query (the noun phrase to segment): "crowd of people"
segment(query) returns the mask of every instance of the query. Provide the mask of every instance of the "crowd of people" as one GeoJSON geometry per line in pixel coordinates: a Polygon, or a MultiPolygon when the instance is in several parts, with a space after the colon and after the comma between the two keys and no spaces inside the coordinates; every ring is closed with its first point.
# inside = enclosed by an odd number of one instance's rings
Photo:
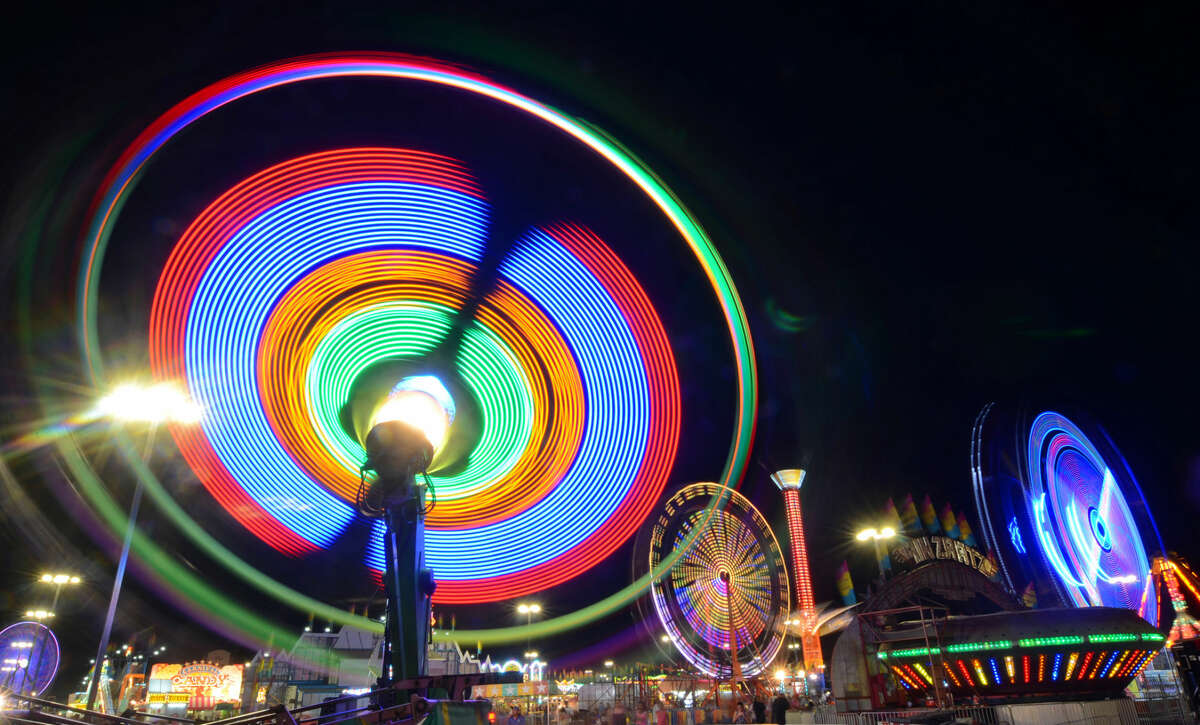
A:
{"type": "MultiPolygon", "coordinates": [[[[744,696],[731,706],[727,703],[717,703],[711,696],[695,708],[704,712],[703,718],[696,716],[694,722],[740,725],[749,725],[753,723],[773,723],[780,725],[786,724],[788,711],[811,711],[819,704],[811,698],[796,696],[789,698],[782,694],[778,694],[768,702],[768,698],[744,696]]],[[[651,705],[639,704],[632,712],[620,702],[608,707],[603,705],[593,712],[571,710],[560,706],[553,717],[553,722],[544,725],[671,725],[670,711],[673,709],[670,702],[656,701],[651,705]]],[[[503,725],[527,725],[526,718],[519,707],[513,705],[509,716],[503,725]]]]}

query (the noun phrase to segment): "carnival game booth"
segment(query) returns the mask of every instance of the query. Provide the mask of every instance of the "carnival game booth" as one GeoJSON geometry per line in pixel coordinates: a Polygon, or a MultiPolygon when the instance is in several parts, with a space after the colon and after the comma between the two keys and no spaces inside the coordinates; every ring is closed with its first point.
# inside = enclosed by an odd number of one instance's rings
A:
{"type": "Polygon", "coordinates": [[[546,725],[552,721],[549,713],[551,688],[549,680],[534,680],[522,682],[506,682],[476,685],[471,688],[471,699],[486,699],[492,702],[492,709],[498,720],[505,721],[512,707],[519,707],[527,723],[540,723],[546,725]]]}
{"type": "Polygon", "coordinates": [[[197,661],[183,664],[157,663],[152,666],[148,682],[145,712],[157,715],[167,715],[175,717],[194,717],[204,720],[230,716],[240,711],[243,674],[244,666],[240,664],[228,664],[222,665],[212,662],[197,661]]]}

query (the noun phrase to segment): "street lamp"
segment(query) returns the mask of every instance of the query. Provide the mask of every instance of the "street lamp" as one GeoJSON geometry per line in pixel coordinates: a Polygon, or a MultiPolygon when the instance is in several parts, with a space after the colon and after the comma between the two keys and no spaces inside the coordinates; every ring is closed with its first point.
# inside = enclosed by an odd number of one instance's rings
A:
{"type": "Polygon", "coordinates": [[[524,652],[524,658],[531,660],[536,659],[540,654],[535,650],[534,650],[524,652]]]}
{"type": "Polygon", "coordinates": [[[856,535],[856,539],[861,542],[872,541],[874,545],[881,581],[885,575],[883,561],[883,551],[881,541],[886,541],[896,536],[895,528],[889,527],[884,527],[879,530],[873,528],[869,528],[861,531],[856,535]]]}
{"type": "Polygon", "coordinates": [[[80,584],[82,580],[80,576],[64,573],[43,573],[38,580],[40,583],[55,584],[55,591],[50,610],[54,610],[57,606],[60,594],[64,585],[76,585],[80,584]]]}
{"type": "Polygon", "coordinates": [[[28,610],[25,612],[25,616],[39,621],[50,618],[53,618],[56,614],[52,611],[42,610],[28,610]]]}
{"type": "MultiPolygon", "coordinates": [[[[531,625],[532,617],[533,615],[541,612],[541,606],[537,603],[520,603],[517,608],[518,613],[525,614],[527,621],[527,627],[531,625]]],[[[527,637],[527,647],[529,647],[531,643],[531,637],[527,637]]]]}
{"type": "MultiPolygon", "coordinates": [[[[95,418],[105,418],[121,423],[140,423],[150,425],[151,437],[159,425],[169,423],[188,425],[199,423],[203,415],[202,407],[188,397],[186,393],[172,382],[159,382],[146,387],[131,383],[121,385],[99,400],[92,413],[95,418]]],[[[144,487],[142,478],[137,476],[137,484],[131,501],[127,526],[96,658],[101,661],[107,649],[128,559],[144,487]]],[[[93,668],[85,708],[91,711],[94,707],[102,668],[98,666],[93,668]]]]}

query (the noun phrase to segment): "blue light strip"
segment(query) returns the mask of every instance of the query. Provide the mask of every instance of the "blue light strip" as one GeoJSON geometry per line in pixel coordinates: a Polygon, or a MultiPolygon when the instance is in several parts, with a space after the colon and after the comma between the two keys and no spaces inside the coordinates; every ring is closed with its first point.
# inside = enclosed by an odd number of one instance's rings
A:
{"type": "Polygon", "coordinates": [[[426,530],[427,558],[440,579],[474,579],[524,569],[552,559],[580,543],[613,514],[632,485],[647,444],[650,412],[645,366],[626,319],[595,276],[561,244],[540,230],[529,231],[500,266],[500,273],[540,306],[561,332],[578,363],[588,408],[587,423],[576,460],[560,482],[538,505],[511,518],[482,528],[448,531],[426,530]],[[563,533],[551,538],[542,535],[547,529],[563,533]],[[490,552],[488,557],[477,556],[480,551],[490,552]]]}
{"type": "Polygon", "coordinates": [[[1102,670],[1099,676],[1102,679],[1107,677],[1109,670],[1122,650],[1118,650],[1114,650],[1102,670]]]}
{"type": "MultiPolygon", "coordinates": [[[[213,448],[233,477],[262,508],[305,539],[323,547],[331,544],[356,514],[352,507],[314,480],[288,454],[269,425],[257,391],[257,342],[276,300],[310,270],[351,253],[380,248],[425,248],[471,260],[480,259],[486,238],[486,205],[476,198],[439,187],[411,183],[377,182],[334,185],[290,199],[260,214],[231,238],[206,269],[189,311],[185,343],[189,387],[192,397],[208,412],[201,425],[213,448]]],[[[383,567],[382,557],[371,566],[383,567]]]]}
{"type": "Polygon", "coordinates": [[[1055,654],[1052,668],[1051,679],[1053,681],[1057,681],[1059,676],[1060,667],[1062,658],[1062,652],[1055,654]]]}

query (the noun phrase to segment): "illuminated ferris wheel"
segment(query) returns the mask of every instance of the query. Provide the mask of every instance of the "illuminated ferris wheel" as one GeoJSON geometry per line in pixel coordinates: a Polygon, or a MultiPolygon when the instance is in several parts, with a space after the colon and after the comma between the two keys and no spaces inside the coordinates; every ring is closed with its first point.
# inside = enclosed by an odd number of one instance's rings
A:
{"type": "Polygon", "coordinates": [[[782,646],[790,604],[788,578],[783,554],[771,529],[758,510],[741,494],[713,483],[698,483],[687,486],[670,499],[654,526],[650,538],[649,565],[654,572],[682,550],[674,568],[651,587],[651,598],[658,618],[677,651],[703,674],[720,679],[754,677],[772,663],[782,646]]]}

